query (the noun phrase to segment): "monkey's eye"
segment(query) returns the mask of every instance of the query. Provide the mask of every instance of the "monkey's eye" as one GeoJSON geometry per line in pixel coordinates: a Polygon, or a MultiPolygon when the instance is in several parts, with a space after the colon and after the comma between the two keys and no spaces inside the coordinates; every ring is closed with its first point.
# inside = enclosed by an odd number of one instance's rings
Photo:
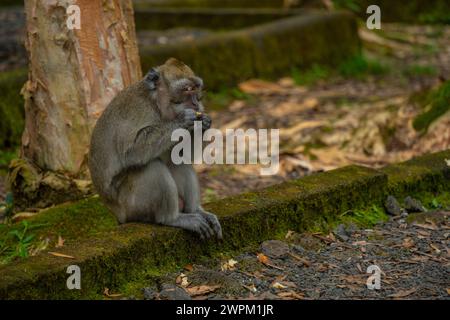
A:
{"type": "Polygon", "coordinates": [[[195,90],[196,89],[192,86],[188,86],[183,89],[187,92],[191,92],[195,90]]]}

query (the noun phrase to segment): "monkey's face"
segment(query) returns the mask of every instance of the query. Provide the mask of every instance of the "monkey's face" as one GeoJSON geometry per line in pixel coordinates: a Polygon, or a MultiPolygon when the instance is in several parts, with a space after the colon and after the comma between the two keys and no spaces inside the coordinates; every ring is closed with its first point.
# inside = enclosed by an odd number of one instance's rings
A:
{"type": "Polygon", "coordinates": [[[201,78],[193,76],[193,77],[177,79],[167,84],[169,88],[170,101],[171,105],[177,113],[181,112],[185,109],[192,109],[199,112],[204,112],[204,107],[201,101],[202,97],[203,82],[201,78]]]}
{"type": "Polygon", "coordinates": [[[182,62],[170,57],[164,65],[151,69],[144,79],[149,89],[155,93],[158,104],[163,114],[171,114],[174,112],[178,114],[182,113],[186,109],[192,109],[198,112],[203,112],[204,108],[201,101],[202,97],[203,82],[201,78],[197,77],[191,69],[182,62]]]}

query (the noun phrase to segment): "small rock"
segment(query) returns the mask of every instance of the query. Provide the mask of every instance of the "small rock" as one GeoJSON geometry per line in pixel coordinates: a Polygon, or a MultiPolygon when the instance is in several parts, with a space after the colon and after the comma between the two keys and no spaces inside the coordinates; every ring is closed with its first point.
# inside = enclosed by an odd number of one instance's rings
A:
{"type": "Polygon", "coordinates": [[[308,251],[300,245],[293,245],[293,249],[297,252],[301,254],[304,254],[308,251]]]}
{"type": "Polygon", "coordinates": [[[158,295],[157,291],[152,288],[148,287],[144,288],[143,289],[143,295],[145,300],[152,300],[156,299],[158,295]]]}
{"type": "Polygon", "coordinates": [[[274,294],[269,291],[265,291],[267,292],[263,292],[258,298],[260,300],[280,300],[281,298],[274,294]]]}
{"type": "Polygon", "coordinates": [[[162,288],[164,289],[159,293],[159,297],[164,300],[192,300],[189,294],[183,289],[177,286],[164,284],[162,288]]]}
{"type": "Polygon", "coordinates": [[[261,249],[264,254],[272,258],[280,258],[285,256],[289,253],[290,249],[288,244],[284,242],[277,240],[267,240],[269,241],[264,241],[261,245],[261,249]]]}
{"type": "Polygon", "coordinates": [[[401,208],[399,203],[396,198],[390,195],[389,195],[386,200],[384,204],[386,210],[389,215],[396,216],[401,214],[401,208]]]}
{"type": "Polygon", "coordinates": [[[339,240],[340,240],[344,242],[348,241],[350,236],[346,229],[344,224],[341,224],[337,226],[333,232],[339,240]]]}
{"type": "Polygon", "coordinates": [[[405,208],[409,213],[420,212],[426,212],[427,210],[422,204],[420,201],[409,196],[407,196],[404,200],[405,208]]]}

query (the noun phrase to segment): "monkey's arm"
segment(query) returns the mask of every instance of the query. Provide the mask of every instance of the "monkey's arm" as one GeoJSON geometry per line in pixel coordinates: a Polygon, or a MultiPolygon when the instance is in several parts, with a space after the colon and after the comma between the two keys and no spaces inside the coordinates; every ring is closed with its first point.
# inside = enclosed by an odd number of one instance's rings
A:
{"type": "Polygon", "coordinates": [[[171,141],[171,137],[172,131],[180,127],[180,126],[175,123],[164,123],[159,125],[149,125],[138,130],[133,143],[125,152],[125,159],[124,163],[126,163],[128,167],[138,167],[144,165],[150,161],[159,157],[163,153],[176,143],[171,141]]]}
{"type": "Polygon", "coordinates": [[[150,124],[139,129],[135,135],[134,140],[131,145],[126,149],[124,162],[127,167],[137,167],[145,165],[150,161],[159,157],[177,143],[177,141],[171,141],[172,131],[181,128],[192,130],[196,117],[195,112],[191,110],[185,110],[184,114],[180,115],[175,119],[169,122],[162,122],[150,124]]]}

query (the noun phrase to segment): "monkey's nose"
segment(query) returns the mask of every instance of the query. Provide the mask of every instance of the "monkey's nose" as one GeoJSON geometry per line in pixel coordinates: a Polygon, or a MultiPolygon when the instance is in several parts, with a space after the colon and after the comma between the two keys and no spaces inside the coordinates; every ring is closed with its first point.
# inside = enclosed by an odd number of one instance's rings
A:
{"type": "Polygon", "coordinates": [[[194,110],[198,111],[199,109],[199,102],[196,96],[197,95],[192,95],[192,100],[191,98],[192,105],[194,110]]]}

